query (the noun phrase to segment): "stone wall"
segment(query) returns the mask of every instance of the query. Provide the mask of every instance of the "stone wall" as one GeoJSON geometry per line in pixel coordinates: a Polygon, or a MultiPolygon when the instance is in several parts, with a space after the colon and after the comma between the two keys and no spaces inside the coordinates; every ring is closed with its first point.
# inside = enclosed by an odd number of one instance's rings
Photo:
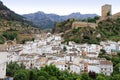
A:
{"type": "Polygon", "coordinates": [[[72,27],[72,29],[80,27],[89,27],[96,28],[97,26],[98,25],[94,23],[82,22],[73,22],[72,27]]]}

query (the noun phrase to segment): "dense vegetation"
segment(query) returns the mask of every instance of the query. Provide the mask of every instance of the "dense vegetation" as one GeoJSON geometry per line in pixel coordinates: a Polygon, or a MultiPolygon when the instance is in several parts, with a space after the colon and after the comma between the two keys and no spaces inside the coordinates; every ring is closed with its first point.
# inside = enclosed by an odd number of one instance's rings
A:
{"type": "MultiPolygon", "coordinates": [[[[63,33],[62,37],[63,36],[65,40],[65,42],[72,41],[77,42],[75,43],[80,43],[99,44],[100,41],[110,40],[115,41],[120,41],[120,18],[115,19],[107,18],[104,20],[102,20],[98,22],[98,27],[96,27],[96,29],[89,27],[80,27],[76,29],[72,29],[72,22],[75,21],[74,19],[70,20],[70,19],[66,21],[59,23],[55,23],[55,28],[53,29],[53,33],[63,33]]],[[[100,18],[98,17],[94,17],[96,18],[91,19],[93,18],[89,18],[86,20],[79,20],[82,21],[94,22],[94,23],[100,18]]]]}
{"type": "Polygon", "coordinates": [[[109,76],[105,76],[102,74],[97,74],[94,72],[84,73],[78,74],[72,73],[66,70],[65,71],[61,71],[53,65],[46,66],[41,68],[40,70],[36,69],[31,69],[29,70],[25,69],[24,65],[22,63],[20,66],[15,62],[13,63],[11,63],[7,65],[7,76],[15,77],[14,78],[14,80],[119,80],[120,76],[119,72],[118,74],[114,74],[114,75],[107,77],[109,76]]]}
{"type": "Polygon", "coordinates": [[[7,40],[13,40],[18,36],[16,35],[18,34],[14,33],[3,32],[2,36],[3,35],[7,40]]]}
{"type": "Polygon", "coordinates": [[[97,29],[97,31],[98,29],[100,33],[104,38],[115,41],[120,41],[120,18],[115,19],[117,20],[113,20],[109,18],[107,19],[105,20],[107,21],[103,21],[99,22],[97,29]]]}

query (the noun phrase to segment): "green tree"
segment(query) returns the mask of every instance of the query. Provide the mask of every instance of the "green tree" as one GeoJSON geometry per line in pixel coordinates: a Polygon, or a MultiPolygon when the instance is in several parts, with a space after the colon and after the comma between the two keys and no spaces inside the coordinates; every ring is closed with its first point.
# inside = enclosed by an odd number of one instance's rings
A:
{"type": "Polygon", "coordinates": [[[60,72],[58,68],[55,67],[57,66],[50,64],[49,66],[45,65],[47,66],[41,68],[41,71],[46,71],[49,75],[54,76],[59,76],[60,72]]]}
{"type": "Polygon", "coordinates": [[[14,80],[28,80],[26,74],[22,72],[18,72],[18,73],[14,75],[14,80]]]}
{"type": "Polygon", "coordinates": [[[30,39],[34,42],[35,38],[30,39]]]}
{"type": "Polygon", "coordinates": [[[78,28],[72,29],[72,33],[74,34],[78,32],[80,28],[79,26],[78,28]]]}
{"type": "Polygon", "coordinates": [[[113,73],[115,74],[119,74],[120,73],[119,69],[120,67],[120,63],[119,63],[115,65],[113,69],[113,73]]]}
{"type": "Polygon", "coordinates": [[[17,74],[21,75],[21,73],[24,73],[26,78],[28,79],[26,80],[29,80],[29,71],[25,69],[20,69],[16,71],[15,70],[14,76],[15,78],[15,75],[19,75],[17,74]]]}
{"type": "Polygon", "coordinates": [[[37,70],[37,76],[43,76],[47,79],[49,79],[50,76],[49,73],[43,70],[39,70],[38,72],[37,70]]]}
{"type": "Polygon", "coordinates": [[[17,37],[17,33],[5,32],[4,31],[2,35],[8,40],[13,40],[17,37]]]}
{"type": "Polygon", "coordinates": [[[120,52],[119,52],[117,54],[120,58],[120,52]]]}
{"type": "Polygon", "coordinates": [[[105,79],[108,80],[112,80],[113,77],[111,76],[106,76],[105,79]]]}
{"type": "Polygon", "coordinates": [[[86,73],[82,73],[81,76],[81,80],[90,80],[89,75],[86,73]]]}
{"type": "Polygon", "coordinates": [[[63,51],[66,51],[67,49],[65,45],[63,48],[63,51]]]}
{"type": "Polygon", "coordinates": [[[66,69],[65,71],[61,71],[60,74],[59,78],[62,79],[64,79],[72,76],[70,74],[66,69]]]}
{"type": "Polygon", "coordinates": [[[113,57],[112,60],[114,66],[119,63],[120,63],[120,58],[118,57],[113,57]]]}
{"type": "Polygon", "coordinates": [[[43,76],[39,76],[38,79],[39,80],[48,80],[43,76]]]}
{"type": "Polygon", "coordinates": [[[87,20],[88,22],[92,22],[95,23],[97,21],[93,18],[90,18],[90,16],[87,20]]]}
{"type": "Polygon", "coordinates": [[[53,78],[53,76],[48,79],[49,80],[59,80],[54,76],[53,78]]]}
{"type": "Polygon", "coordinates": [[[107,52],[103,49],[102,49],[99,51],[103,54],[105,54],[107,52]]]}
{"type": "Polygon", "coordinates": [[[100,75],[98,75],[96,79],[97,80],[106,80],[104,76],[100,75]]]}
{"type": "Polygon", "coordinates": [[[15,62],[11,63],[7,65],[6,75],[9,76],[13,76],[16,71],[20,69],[20,66],[15,62]]]}
{"type": "Polygon", "coordinates": [[[76,43],[80,43],[80,38],[75,38],[72,40],[76,43]]]}
{"type": "Polygon", "coordinates": [[[26,40],[24,38],[21,42],[21,44],[25,44],[26,40]]]}
{"type": "Polygon", "coordinates": [[[120,80],[120,74],[119,73],[114,75],[113,76],[113,80],[120,80]]]}
{"type": "Polygon", "coordinates": [[[25,69],[25,66],[22,62],[20,65],[20,68],[25,69]]]}
{"type": "Polygon", "coordinates": [[[95,20],[99,20],[99,16],[95,16],[94,18],[95,20]]]}
{"type": "Polygon", "coordinates": [[[29,75],[29,80],[37,80],[37,76],[38,78],[36,71],[32,70],[30,70],[29,75]]]}
{"type": "Polygon", "coordinates": [[[5,42],[5,41],[4,37],[0,35],[0,44],[4,44],[5,42]]]}

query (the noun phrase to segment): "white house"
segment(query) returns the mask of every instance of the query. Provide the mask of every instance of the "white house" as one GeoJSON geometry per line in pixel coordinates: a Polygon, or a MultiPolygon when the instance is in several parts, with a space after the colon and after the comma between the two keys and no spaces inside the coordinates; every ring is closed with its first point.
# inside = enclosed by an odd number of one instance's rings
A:
{"type": "Polygon", "coordinates": [[[67,69],[67,65],[66,65],[65,61],[59,61],[52,63],[58,68],[60,69],[58,70],[66,70],[67,69]]]}
{"type": "Polygon", "coordinates": [[[39,57],[36,61],[35,63],[35,67],[39,69],[39,68],[44,66],[47,65],[48,59],[49,58],[43,57],[39,57]]]}
{"type": "Polygon", "coordinates": [[[111,61],[106,60],[104,61],[100,61],[100,65],[101,73],[103,73],[105,75],[110,76],[113,71],[113,65],[111,61]]]}
{"type": "Polygon", "coordinates": [[[71,72],[75,73],[80,74],[81,70],[79,64],[71,64],[70,67],[70,72],[71,72]]]}
{"type": "Polygon", "coordinates": [[[67,54],[68,55],[64,55],[66,56],[64,57],[66,62],[68,63],[69,62],[73,61],[74,57],[73,55],[67,54]]]}
{"type": "Polygon", "coordinates": [[[7,57],[8,59],[8,63],[18,61],[19,57],[19,55],[14,52],[10,53],[9,54],[7,57]]]}
{"type": "Polygon", "coordinates": [[[88,72],[88,62],[84,61],[79,61],[79,63],[72,62],[74,63],[72,64],[70,64],[70,71],[75,73],[80,74],[82,72],[88,72]]]}
{"type": "Polygon", "coordinates": [[[36,61],[39,57],[39,54],[38,54],[32,53],[34,54],[22,54],[20,55],[18,60],[17,63],[20,64],[24,64],[26,68],[27,69],[31,68],[35,68],[36,62],[36,61]]]}
{"type": "Polygon", "coordinates": [[[97,58],[99,53],[95,52],[89,52],[85,55],[89,57],[93,57],[97,58]]]}
{"type": "Polygon", "coordinates": [[[6,76],[6,69],[7,57],[8,53],[5,51],[0,51],[0,79],[4,79],[6,76]]]}
{"type": "Polygon", "coordinates": [[[97,73],[101,73],[99,72],[101,71],[98,63],[96,63],[90,64],[89,62],[88,67],[88,72],[92,71],[97,73]]]}
{"type": "Polygon", "coordinates": [[[112,49],[113,50],[117,50],[117,44],[118,46],[117,42],[109,41],[105,42],[100,42],[100,46],[101,45],[104,47],[102,48],[106,50],[105,51],[109,54],[111,54],[112,49]]]}

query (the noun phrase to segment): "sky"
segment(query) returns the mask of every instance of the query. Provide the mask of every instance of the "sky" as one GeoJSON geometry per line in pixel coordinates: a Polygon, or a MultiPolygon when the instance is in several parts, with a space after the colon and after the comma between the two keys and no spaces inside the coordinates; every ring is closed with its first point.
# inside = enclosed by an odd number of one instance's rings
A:
{"type": "Polygon", "coordinates": [[[19,14],[24,14],[33,13],[38,11],[42,11],[46,13],[54,13],[60,15],[67,15],[74,12],[80,12],[82,14],[95,14],[93,13],[100,15],[101,15],[101,6],[105,4],[111,4],[112,6],[112,14],[119,12],[120,12],[120,0],[1,0],[4,4],[5,5],[9,8],[15,12],[19,14]]]}

